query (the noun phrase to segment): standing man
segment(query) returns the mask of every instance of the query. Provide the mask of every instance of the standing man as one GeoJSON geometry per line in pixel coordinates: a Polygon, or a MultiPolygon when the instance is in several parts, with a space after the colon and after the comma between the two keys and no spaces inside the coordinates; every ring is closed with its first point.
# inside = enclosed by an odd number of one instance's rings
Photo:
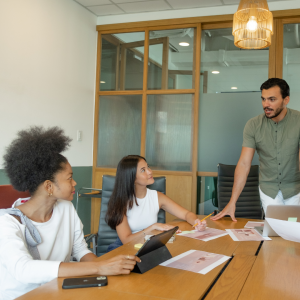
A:
{"type": "Polygon", "coordinates": [[[267,205],[274,204],[296,205],[300,204],[300,182],[299,159],[300,154],[299,150],[300,140],[300,112],[287,108],[290,98],[290,90],[288,85],[285,80],[277,78],[270,78],[260,86],[261,96],[264,113],[249,120],[246,124],[244,129],[241,155],[235,170],[234,179],[234,183],[230,200],[222,212],[211,218],[213,220],[218,220],[226,215],[230,215],[233,221],[236,221],[235,216],[236,203],[245,185],[250,169],[255,150],[258,152],[260,164],[259,185],[259,190],[263,208],[266,213],[267,205]]]}

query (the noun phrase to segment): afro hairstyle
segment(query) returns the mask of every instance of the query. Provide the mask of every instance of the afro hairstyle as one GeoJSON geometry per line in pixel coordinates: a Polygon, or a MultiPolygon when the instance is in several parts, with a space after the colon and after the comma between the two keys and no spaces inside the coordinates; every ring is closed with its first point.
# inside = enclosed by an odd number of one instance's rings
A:
{"type": "Polygon", "coordinates": [[[64,168],[64,164],[67,163],[67,159],[62,155],[60,153],[66,150],[70,145],[71,139],[65,135],[63,130],[58,127],[54,127],[46,129],[42,127],[35,126],[28,129],[18,132],[17,137],[8,147],[4,156],[4,168],[6,173],[9,178],[12,185],[17,191],[29,191],[30,195],[35,192],[40,184],[47,180],[54,181],[55,174],[64,168]]]}

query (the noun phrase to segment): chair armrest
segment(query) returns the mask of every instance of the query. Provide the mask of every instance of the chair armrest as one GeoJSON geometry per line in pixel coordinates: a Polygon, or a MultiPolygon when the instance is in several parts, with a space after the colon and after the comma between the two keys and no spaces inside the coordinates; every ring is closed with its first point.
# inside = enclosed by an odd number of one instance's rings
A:
{"type": "Polygon", "coordinates": [[[94,239],[95,237],[95,240],[98,234],[96,233],[94,234],[88,234],[84,236],[86,242],[88,243],[89,241],[94,239]]]}
{"type": "Polygon", "coordinates": [[[88,243],[92,242],[93,247],[93,251],[92,252],[96,255],[97,250],[96,247],[97,249],[96,241],[98,234],[99,233],[94,233],[96,234],[92,234],[86,235],[84,236],[86,243],[88,243]]]}

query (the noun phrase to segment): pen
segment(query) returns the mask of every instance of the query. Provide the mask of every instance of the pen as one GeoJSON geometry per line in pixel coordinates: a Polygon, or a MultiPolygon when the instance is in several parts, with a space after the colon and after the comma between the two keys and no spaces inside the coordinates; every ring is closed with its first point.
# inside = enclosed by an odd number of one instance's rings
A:
{"type": "MultiPolygon", "coordinates": [[[[214,212],[208,215],[204,218],[201,220],[199,221],[202,222],[203,221],[212,215],[214,212]]],[[[197,224],[194,224],[193,227],[197,226],[197,224]]]]}

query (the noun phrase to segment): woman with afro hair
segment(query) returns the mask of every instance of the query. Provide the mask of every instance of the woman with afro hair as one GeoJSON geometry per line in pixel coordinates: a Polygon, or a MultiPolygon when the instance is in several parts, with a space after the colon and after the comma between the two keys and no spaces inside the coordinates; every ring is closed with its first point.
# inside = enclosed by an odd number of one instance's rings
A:
{"type": "Polygon", "coordinates": [[[96,261],[97,257],[89,251],[85,242],[81,222],[71,202],[73,198],[76,183],[72,176],[72,168],[68,161],[61,153],[69,147],[71,139],[64,135],[63,131],[56,126],[46,130],[41,127],[33,127],[28,130],[19,132],[17,137],[7,149],[4,159],[4,168],[14,188],[19,191],[30,191],[30,198],[16,200],[11,209],[2,211],[0,219],[0,299],[13,299],[57,277],[63,277],[93,275],[106,275],[129,274],[136,262],[140,261],[138,257],[127,255],[121,255],[105,261],[96,261]],[[79,262],[70,263],[71,255],[79,262]]]}

